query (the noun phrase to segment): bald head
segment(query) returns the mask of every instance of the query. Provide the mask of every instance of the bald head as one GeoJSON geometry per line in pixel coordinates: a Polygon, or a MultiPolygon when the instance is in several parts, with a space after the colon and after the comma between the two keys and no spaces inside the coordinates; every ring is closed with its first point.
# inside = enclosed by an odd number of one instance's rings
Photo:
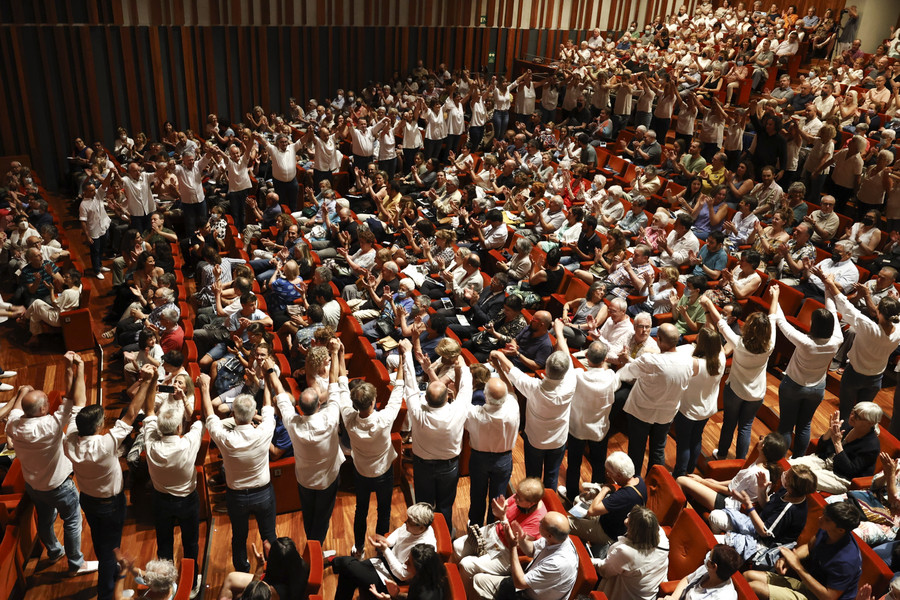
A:
{"type": "Polygon", "coordinates": [[[542,534],[550,541],[554,543],[562,543],[567,539],[570,532],[570,528],[568,518],[563,514],[556,512],[547,512],[541,522],[542,534]]]}
{"type": "Polygon", "coordinates": [[[33,390],[25,395],[22,401],[22,409],[27,417],[38,417],[47,414],[49,406],[48,397],[43,391],[37,390],[33,390]]]}
{"type": "Polygon", "coordinates": [[[319,403],[319,395],[316,389],[308,388],[301,393],[298,404],[300,409],[303,414],[308,416],[313,414],[317,411],[319,403]]]}
{"type": "Polygon", "coordinates": [[[448,391],[446,385],[439,381],[433,381],[427,386],[425,393],[425,398],[428,405],[434,408],[438,408],[444,405],[448,399],[448,391]]]}
{"type": "Polygon", "coordinates": [[[677,328],[672,323],[667,323],[660,326],[658,330],[658,344],[661,350],[665,352],[672,350],[677,346],[678,340],[680,335],[677,328]]]}
{"type": "Polygon", "coordinates": [[[499,405],[503,403],[508,393],[508,389],[505,383],[501,379],[494,377],[489,380],[485,388],[485,399],[487,404],[492,405],[499,405]]]}

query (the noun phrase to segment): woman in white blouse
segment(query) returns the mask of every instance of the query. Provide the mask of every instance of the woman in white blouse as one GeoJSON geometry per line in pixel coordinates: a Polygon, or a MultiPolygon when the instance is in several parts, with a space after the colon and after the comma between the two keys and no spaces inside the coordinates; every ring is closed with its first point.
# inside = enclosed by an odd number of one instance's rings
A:
{"type": "Polygon", "coordinates": [[[695,345],[685,345],[678,348],[679,352],[692,352],[692,356],[699,362],[699,374],[691,379],[687,389],[682,394],[680,406],[673,423],[676,434],[676,460],[672,475],[676,478],[694,471],[701,449],[703,431],[708,420],[717,410],[719,384],[724,373],[726,359],[720,335],[712,329],[703,328],[699,331],[695,345]]]}
{"type": "Polygon", "coordinates": [[[737,427],[736,457],[741,459],[745,458],[748,452],[753,422],[766,393],[766,364],[775,344],[775,329],[771,321],[777,308],[778,288],[774,285],[770,290],[771,307],[769,317],[758,311],[747,317],[740,336],[736,335],[708,297],[701,297],[700,301],[709,314],[707,322],[715,322],[721,334],[734,347],[732,367],[723,393],[724,417],[716,458],[726,459],[737,427]]]}
{"type": "Polygon", "coordinates": [[[823,398],[829,364],[843,341],[841,330],[833,300],[829,298],[826,302],[826,308],[818,308],[812,315],[809,333],[800,332],[788,322],[780,306],[776,307],[775,322],[784,335],[796,347],[779,388],[779,408],[780,418],[778,433],[783,435],[789,447],[794,436],[794,456],[805,455],[809,444],[811,420],[823,398]]]}
{"type": "Polygon", "coordinates": [[[657,596],[660,584],[665,580],[668,569],[669,548],[668,539],[659,524],[656,516],[650,509],[643,506],[634,506],[625,521],[627,532],[611,545],[605,559],[596,559],[592,561],[601,579],[598,589],[606,594],[609,600],[654,600],[657,596]]]}

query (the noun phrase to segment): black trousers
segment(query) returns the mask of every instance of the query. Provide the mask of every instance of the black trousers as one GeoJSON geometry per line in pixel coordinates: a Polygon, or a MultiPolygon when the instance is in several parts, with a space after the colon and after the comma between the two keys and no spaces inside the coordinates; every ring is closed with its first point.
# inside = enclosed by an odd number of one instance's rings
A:
{"type": "Polygon", "coordinates": [[[335,600],[352,600],[354,593],[358,588],[360,600],[372,598],[369,588],[373,583],[380,592],[387,593],[387,588],[381,580],[375,568],[370,561],[360,561],[352,557],[336,557],[332,563],[333,570],[339,577],[336,591],[334,596],[335,600]]]}

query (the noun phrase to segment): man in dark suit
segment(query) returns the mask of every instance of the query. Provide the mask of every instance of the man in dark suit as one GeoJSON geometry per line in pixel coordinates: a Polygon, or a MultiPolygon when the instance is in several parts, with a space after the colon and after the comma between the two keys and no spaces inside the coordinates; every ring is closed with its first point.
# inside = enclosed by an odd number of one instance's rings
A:
{"type": "Polygon", "coordinates": [[[464,325],[455,320],[455,309],[442,309],[437,312],[447,317],[450,321],[449,329],[462,340],[466,340],[470,338],[478,331],[478,327],[483,326],[497,317],[502,311],[506,296],[505,289],[509,281],[508,276],[501,272],[492,278],[490,286],[482,289],[481,293],[476,295],[470,290],[464,291],[464,295],[471,309],[465,313],[469,325],[464,325]]]}

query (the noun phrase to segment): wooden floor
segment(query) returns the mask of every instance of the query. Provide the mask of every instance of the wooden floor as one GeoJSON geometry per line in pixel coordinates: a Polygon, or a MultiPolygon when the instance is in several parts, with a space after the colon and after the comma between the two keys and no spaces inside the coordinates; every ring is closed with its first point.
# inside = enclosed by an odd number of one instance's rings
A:
{"type": "MultiPolygon", "coordinates": [[[[24,351],[22,344],[22,336],[12,324],[0,326],[0,362],[5,368],[20,371],[15,384],[29,384],[46,390],[63,389],[64,373],[61,337],[48,337],[36,351],[24,351]]],[[[226,575],[231,569],[231,530],[228,518],[224,513],[212,512],[213,517],[201,527],[201,567],[205,569],[204,598],[215,598],[226,575]]],[[[90,598],[96,578],[62,579],[63,562],[45,570],[37,557],[28,563],[28,600],[43,600],[49,598],[90,598]]],[[[130,495],[129,510],[122,543],[123,549],[141,564],[155,557],[155,536],[143,489],[130,495]]],[[[352,547],[352,525],[355,503],[349,471],[345,471],[325,547],[346,555],[352,547]]],[[[121,396],[124,386],[121,374],[121,363],[116,363],[104,371],[103,397],[109,423],[114,420],[124,405],[121,396]]],[[[89,263],[87,249],[83,243],[69,200],[52,195],[49,200],[68,233],[72,251],[82,256],[85,264],[89,263]]],[[[826,397],[813,421],[813,435],[818,436],[826,429],[829,415],[837,406],[836,392],[837,378],[830,376],[826,397]]],[[[101,316],[112,299],[105,294],[111,289],[110,277],[103,281],[91,280],[95,290],[92,300],[92,309],[95,316],[95,334],[102,334],[101,316]]],[[[277,520],[278,535],[291,536],[301,549],[306,544],[300,512],[280,515],[277,520]]],[[[461,478],[452,523],[459,529],[465,528],[468,505],[469,483],[467,478],[461,478]]],[[[410,489],[397,487],[393,496],[391,530],[403,523],[410,489]]],[[[703,452],[708,455],[717,444],[722,418],[719,412],[710,421],[703,436],[703,452]]],[[[94,352],[84,352],[88,368],[88,388],[92,402],[98,398],[97,379],[98,355],[94,352]]],[[[513,484],[524,477],[523,448],[520,438],[514,452],[513,484]]],[[[778,377],[769,373],[766,405],[777,413],[777,397],[778,377]]],[[[610,437],[609,451],[627,450],[627,438],[622,432],[615,432],[610,437]]],[[[891,412],[893,387],[881,391],[876,400],[887,412],[891,412]]],[[[325,598],[333,597],[337,578],[327,571],[323,594],[325,598]]],[[[88,558],[94,558],[86,521],[82,547],[88,558]]],[[[762,436],[770,431],[758,419],[754,426],[754,436],[762,436]]],[[[674,442],[667,446],[666,461],[670,468],[674,463],[674,442]]],[[[369,531],[375,527],[375,508],[373,499],[368,517],[369,531]]],[[[258,540],[255,524],[251,523],[250,541],[258,540]]],[[[207,460],[211,467],[219,458],[213,450],[207,460]]],[[[590,479],[589,468],[585,462],[582,477],[590,479]]],[[[12,393],[0,394],[0,402],[8,400],[12,393]]],[[[180,555],[180,540],[176,537],[176,555],[180,555]]],[[[62,540],[62,526],[57,522],[57,533],[62,540]]],[[[567,467],[564,461],[561,481],[567,467]]]]}

